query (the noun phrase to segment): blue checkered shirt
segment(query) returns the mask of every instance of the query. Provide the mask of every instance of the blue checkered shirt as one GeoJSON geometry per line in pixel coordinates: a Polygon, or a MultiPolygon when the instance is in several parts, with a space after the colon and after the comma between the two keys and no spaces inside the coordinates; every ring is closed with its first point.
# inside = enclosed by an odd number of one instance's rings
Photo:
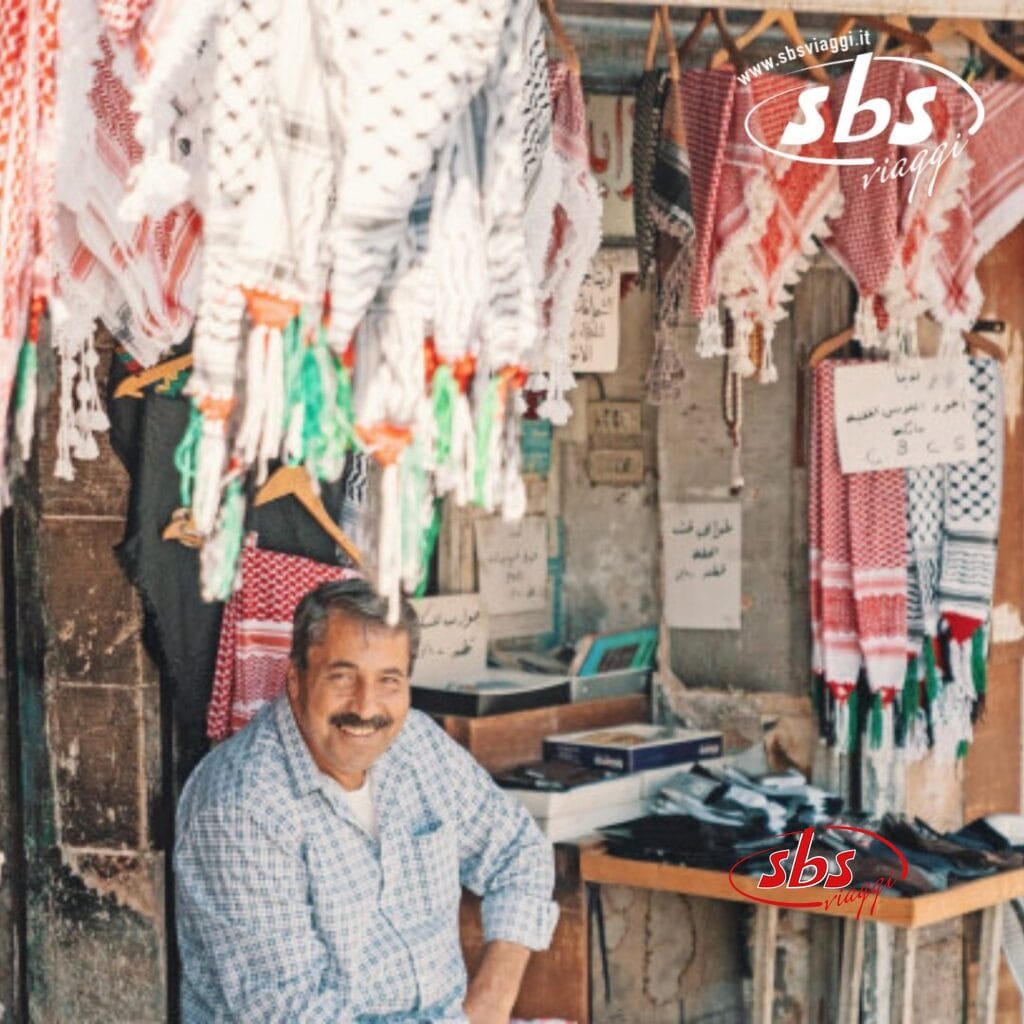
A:
{"type": "Polygon", "coordinates": [[[350,816],[342,790],[319,772],[297,727],[284,696],[266,708],[243,730],[209,754],[191,776],[179,804],[175,858],[178,936],[183,970],[182,1024],[309,1024],[462,1022],[467,978],[459,943],[458,920],[462,885],[482,896],[485,939],[513,941],[537,950],[548,946],[558,909],[551,899],[554,877],[552,848],[523,809],[499,789],[476,761],[424,715],[412,710],[392,747],[376,762],[373,771],[380,837],[376,842],[350,816]]]}

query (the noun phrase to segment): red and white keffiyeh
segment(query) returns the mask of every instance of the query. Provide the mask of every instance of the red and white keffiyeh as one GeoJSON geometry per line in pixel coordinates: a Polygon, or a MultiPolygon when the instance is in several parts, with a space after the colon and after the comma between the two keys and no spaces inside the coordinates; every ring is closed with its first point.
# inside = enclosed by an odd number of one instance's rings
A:
{"type": "Polygon", "coordinates": [[[737,87],[735,73],[731,67],[712,71],[688,70],[682,75],[683,111],[690,161],[694,218],[696,230],[690,286],[690,311],[699,322],[698,353],[704,356],[720,355],[725,352],[718,316],[718,296],[714,274],[717,245],[719,197],[723,180],[726,146],[731,127],[737,87]]]}
{"type": "MultiPolygon", "coordinates": [[[[886,322],[881,299],[882,288],[897,257],[900,214],[899,180],[891,175],[883,181],[880,174],[864,187],[865,165],[844,165],[839,168],[840,187],[845,199],[843,214],[830,222],[832,233],[823,245],[852,279],[860,295],[854,326],[857,339],[870,349],[882,344],[881,328],[886,322]]],[[[895,111],[901,107],[906,65],[902,62],[874,60],[869,67],[863,94],[887,99],[895,111]]],[[[873,157],[875,168],[894,167],[900,151],[888,143],[888,133],[882,132],[868,140],[837,144],[839,157],[873,157]]],[[[835,82],[832,92],[832,112],[838,118],[850,81],[850,74],[835,82]]],[[[852,121],[853,135],[870,128],[872,112],[860,111],[852,121]]]]}
{"type": "Polygon", "coordinates": [[[969,143],[968,151],[973,163],[970,188],[970,200],[974,234],[978,261],[982,258],[1010,231],[1024,219],[1024,147],[1019,143],[1024,134],[1024,85],[1016,81],[1005,80],[992,83],[979,83],[976,87],[985,109],[985,122],[969,143]]]}
{"type": "Polygon", "coordinates": [[[130,110],[130,87],[136,74],[129,49],[116,43],[96,12],[81,4],[66,5],[61,25],[70,41],[60,54],[59,68],[62,161],[57,178],[57,196],[60,206],[55,255],[58,299],[54,309],[54,345],[60,357],[60,417],[55,474],[73,480],[72,456],[89,460],[99,454],[93,434],[108,425],[95,381],[97,358],[92,341],[97,319],[142,366],[153,365],[165,351],[183,340],[194,321],[202,227],[199,215],[189,204],[181,204],[157,217],[126,220],[121,209],[133,168],[140,162],[143,152],[134,134],[137,118],[130,110]]]}
{"type": "Polygon", "coordinates": [[[325,582],[359,577],[355,570],[258,548],[251,537],[241,554],[241,586],[225,606],[207,720],[207,734],[211,739],[222,740],[241,729],[263,705],[275,699],[283,691],[292,634],[292,621],[296,605],[306,593],[325,582]]]}
{"type": "MultiPolygon", "coordinates": [[[[818,241],[829,234],[828,221],[842,215],[843,197],[839,189],[838,169],[833,165],[796,160],[766,151],[763,158],[768,183],[771,189],[771,210],[760,236],[751,247],[754,275],[760,285],[751,298],[751,309],[763,328],[764,344],[760,377],[763,382],[772,382],[777,376],[772,355],[772,340],[776,323],[785,316],[784,304],[791,298],[791,290],[817,250],[818,241]]],[[[798,147],[781,145],[782,135],[787,124],[796,118],[798,91],[789,77],[770,75],[756,78],[751,85],[757,106],[757,134],[769,147],[792,155],[816,160],[834,158],[835,154],[830,110],[827,106],[819,111],[826,123],[825,130],[817,141],[798,147]]]]}
{"type": "Polygon", "coordinates": [[[571,411],[564,394],[576,385],[571,370],[569,340],[577,295],[591,261],[600,246],[602,206],[599,186],[590,169],[586,108],[579,76],[564,61],[551,61],[549,66],[552,112],[552,140],[561,170],[561,185],[554,210],[543,276],[538,291],[542,320],[541,347],[529,363],[533,374],[527,386],[531,390],[545,392],[546,397],[538,408],[538,414],[557,425],[565,425],[571,411]]]}
{"type": "MultiPolygon", "coordinates": [[[[30,444],[35,401],[35,345],[42,309],[51,292],[56,110],[55,75],[58,22],[58,0],[6,0],[0,11],[0,424],[6,424],[21,352],[24,387],[19,395],[16,428],[24,457],[30,444]]],[[[9,502],[6,427],[0,433],[0,506],[9,502]]]]}
{"type": "Polygon", "coordinates": [[[884,703],[891,701],[905,680],[907,645],[907,571],[904,473],[900,470],[843,475],[840,466],[835,423],[835,372],[837,363],[824,362],[814,370],[809,510],[810,598],[812,629],[812,668],[841,706],[855,689],[860,672],[864,670],[871,693],[880,694],[884,703]]]}

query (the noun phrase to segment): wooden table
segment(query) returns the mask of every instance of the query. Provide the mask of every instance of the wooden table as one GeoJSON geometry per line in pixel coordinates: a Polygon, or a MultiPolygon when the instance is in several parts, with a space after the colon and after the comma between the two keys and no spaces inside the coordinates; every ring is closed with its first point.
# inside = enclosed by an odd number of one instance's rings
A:
{"type": "MultiPolygon", "coordinates": [[[[870,916],[871,900],[866,901],[858,920],[859,901],[829,908],[800,908],[797,912],[831,915],[843,920],[843,938],[839,1024],[857,1024],[860,1013],[860,994],[864,957],[864,930],[868,922],[897,928],[891,1020],[911,1024],[917,929],[976,912],[982,913],[981,966],[976,1004],[976,1020],[981,1024],[992,1024],[995,1018],[998,972],[1002,932],[1002,915],[1006,902],[1024,895],[1024,869],[1017,869],[956,885],[945,891],[913,897],[880,895],[870,916]]],[[[762,895],[751,876],[733,876],[740,893],[731,885],[726,872],[616,857],[606,852],[600,841],[581,845],[579,867],[581,882],[592,885],[618,885],[735,902],[748,902],[747,895],[762,895]]],[[[771,1024],[779,907],[755,903],[754,967],[754,1024],[771,1024]]],[[[773,899],[807,901],[816,890],[783,888],[772,890],[773,899]]]]}

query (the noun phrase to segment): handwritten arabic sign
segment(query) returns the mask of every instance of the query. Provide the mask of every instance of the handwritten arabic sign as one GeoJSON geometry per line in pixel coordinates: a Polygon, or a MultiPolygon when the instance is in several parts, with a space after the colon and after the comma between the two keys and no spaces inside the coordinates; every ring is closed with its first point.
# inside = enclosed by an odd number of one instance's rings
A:
{"type": "Polygon", "coordinates": [[[741,627],[741,508],[738,502],[724,503],[662,503],[664,617],[668,626],[683,629],[735,630],[741,627]]]}
{"type": "Polygon", "coordinates": [[[610,373],[618,369],[619,332],[620,328],[619,317],[622,274],[635,272],[637,268],[636,249],[603,249],[595,256],[578,294],[570,338],[571,365],[574,372],[610,373]]]}
{"type": "Polygon", "coordinates": [[[977,457],[968,363],[963,359],[926,359],[893,364],[887,363],[836,367],[835,417],[841,467],[844,474],[957,462],[977,457]]]}
{"type": "Polygon", "coordinates": [[[479,594],[463,594],[425,598],[413,601],[420,623],[420,645],[414,673],[415,682],[422,685],[437,684],[479,675],[486,666],[487,624],[479,594]]]}
{"type": "Polygon", "coordinates": [[[545,609],[547,601],[547,545],[546,522],[544,516],[526,516],[519,523],[507,524],[498,517],[479,520],[475,523],[479,586],[485,609],[490,616],[545,609]]]}

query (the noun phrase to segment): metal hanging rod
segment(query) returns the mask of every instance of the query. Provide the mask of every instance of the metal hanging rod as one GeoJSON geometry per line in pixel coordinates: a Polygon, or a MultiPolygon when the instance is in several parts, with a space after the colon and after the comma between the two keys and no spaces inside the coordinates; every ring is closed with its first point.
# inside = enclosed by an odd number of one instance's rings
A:
{"type": "MultiPolygon", "coordinates": [[[[870,14],[889,17],[896,15],[928,17],[959,17],[1001,21],[1024,20],[1024,10],[1020,0],[850,0],[846,3],[836,0],[794,0],[779,4],[764,3],[759,9],[748,0],[719,0],[716,6],[726,9],[761,10],[770,7],[783,7],[799,14],[804,13],[844,15],[870,14]]],[[[584,3],[567,3],[558,5],[565,13],[584,13],[586,9],[607,8],[650,10],[654,5],[644,0],[588,0],[584,3]]],[[[676,0],[670,7],[682,10],[702,8],[708,5],[702,0],[676,0]]]]}

